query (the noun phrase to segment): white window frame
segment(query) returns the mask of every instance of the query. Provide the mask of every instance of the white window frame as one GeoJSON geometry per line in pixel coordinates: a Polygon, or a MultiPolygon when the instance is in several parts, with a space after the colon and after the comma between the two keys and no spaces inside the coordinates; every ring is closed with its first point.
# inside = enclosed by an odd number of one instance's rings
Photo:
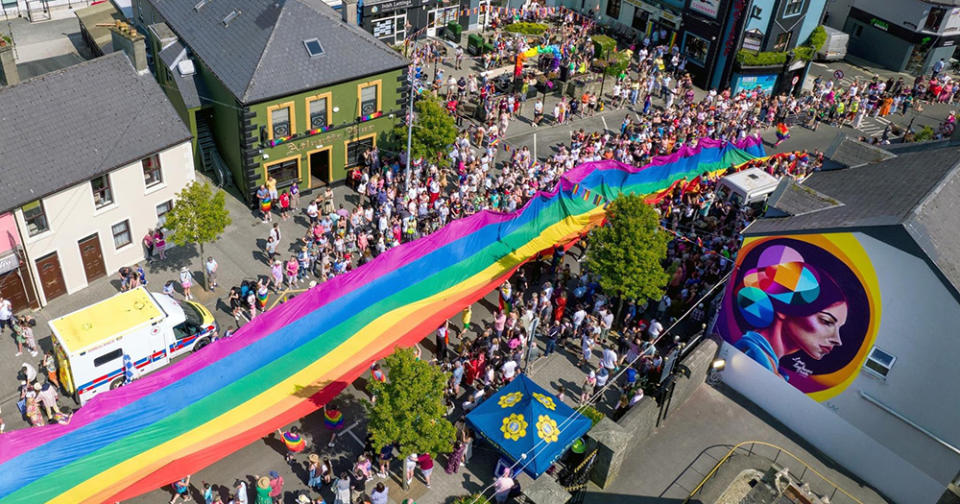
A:
{"type": "Polygon", "coordinates": [[[128,218],[111,225],[111,236],[113,240],[114,249],[118,251],[125,248],[129,246],[133,243],[132,227],[128,218]],[[123,245],[117,246],[117,234],[114,229],[115,226],[122,225],[120,224],[125,224],[126,228],[126,232],[129,241],[123,245]]]}
{"type": "Polygon", "coordinates": [[[112,205],[116,202],[115,194],[113,193],[111,180],[109,174],[105,173],[90,180],[93,201],[96,211],[112,205]],[[102,201],[98,202],[96,196],[98,192],[93,183],[98,179],[103,179],[105,182],[105,187],[100,191],[104,191],[109,197],[108,201],[102,201]]]}
{"type": "Polygon", "coordinates": [[[796,16],[802,14],[805,3],[805,0],[786,0],[784,5],[784,9],[782,18],[786,18],[796,16]],[[799,6],[796,12],[790,13],[789,9],[794,6],[799,6]]]}

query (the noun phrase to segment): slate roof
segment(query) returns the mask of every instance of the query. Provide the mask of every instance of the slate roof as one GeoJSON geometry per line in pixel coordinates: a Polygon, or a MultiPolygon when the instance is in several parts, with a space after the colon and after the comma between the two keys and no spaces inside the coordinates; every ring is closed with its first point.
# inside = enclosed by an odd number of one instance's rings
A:
{"type": "Polygon", "coordinates": [[[828,160],[824,165],[824,170],[856,167],[889,159],[896,157],[896,155],[884,149],[847,136],[839,132],[830,146],[824,151],[824,155],[828,160]]]}
{"type": "Polygon", "coordinates": [[[124,52],[114,53],[40,76],[0,90],[0,181],[0,211],[6,211],[68,187],[190,139],[191,134],[150,74],[138,75],[124,52]]]}
{"type": "Polygon", "coordinates": [[[149,0],[170,27],[241,103],[253,103],[321,87],[343,81],[404,67],[408,63],[401,55],[358,27],[343,23],[338,14],[321,0],[210,0],[198,10],[194,9],[196,2],[192,0],[149,0]],[[312,57],[307,53],[303,41],[317,37],[324,50],[324,55],[312,57]],[[233,10],[240,13],[225,26],[223,21],[233,10]]]}
{"type": "Polygon", "coordinates": [[[779,212],[779,216],[798,216],[831,208],[844,204],[835,199],[819,192],[810,187],[798,183],[789,177],[782,177],[777,188],[767,200],[768,216],[773,209],[779,212]]]}
{"type": "Polygon", "coordinates": [[[901,225],[922,200],[943,181],[944,177],[960,162],[960,149],[942,149],[934,151],[902,155],[884,162],[840,170],[816,172],[805,180],[803,185],[837,200],[843,205],[813,213],[776,218],[763,218],[756,221],[745,230],[744,234],[752,235],[814,230],[859,228],[873,226],[901,225]]]}
{"type": "Polygon", "coordinates": [[[804,181],[803,187],[835,201],[835,205],[824,205],[822,201],[774,201],[775,211],[768,215],[794,214],[760,218],[743,231],[746,236],[845,230],[854,231],[872,227],[899,226],[907,232],[958,292],[960,292],[960,179],[960,148],[949,147],[930,151],[905,154],[883,162],[840,170],[816,172],[804,181]]]}
{"type": "Polygon", "coordinates": [[[178,70],[178,65],[181,61],[191,59],[185,46],[179,40],[175,40],[159,52],[159,59],[168,69],[172,77],[172,82],[177,88],[186,108],[191,109],[199,107],[203,104],[209,103],[209,93],[198,71],[188,75],[184,75],[178,70]]]}

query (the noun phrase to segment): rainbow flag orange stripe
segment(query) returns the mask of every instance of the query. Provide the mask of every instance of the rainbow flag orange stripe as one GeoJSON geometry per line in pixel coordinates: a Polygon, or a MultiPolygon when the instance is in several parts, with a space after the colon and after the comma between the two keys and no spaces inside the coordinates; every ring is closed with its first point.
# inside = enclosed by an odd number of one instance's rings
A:
{"type": "MultiPolygon", "coordinates": [[[[202,469],[254,441],[318,409],[369,368],[370,362],[392,352],[395,347],[412,345],[449,318],[497,287],[525,262],[558,244],[569,244],[604,219],[606,204],[623,193],[653,195],[681,180],[743,163],[764,154],[758,139],[750,138],[735,146],[708,139],[639,168],[612,161],[588,163],[568,172],[553,191],[540,193],[520,210],[508,214],[484,212],[453,222],[432,235],[397,247],[357,270],[335,278],[254,319],[231,338],[217,342],[171,366],[114,391],[98,395],[75,415],[71,423],[8,433],[0,437],[0,504],[49,502],[67,504],[112,502],[140,495],[202,469]],[[596,196],[591,200],[571,193],[576,185],[596,196]]],[[[328,419],[342,424],[343,416],[328,419]]]]}

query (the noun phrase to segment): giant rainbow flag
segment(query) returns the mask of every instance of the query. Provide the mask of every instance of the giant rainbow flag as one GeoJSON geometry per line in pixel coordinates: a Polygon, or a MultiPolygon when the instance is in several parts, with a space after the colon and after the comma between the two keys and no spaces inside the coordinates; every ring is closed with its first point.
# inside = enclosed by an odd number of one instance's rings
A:
{"type": "Polygon", "coordinates": [[[510,213],[483,212],[452,222],[435,233],[391,250],[365,266],[320,285],[254,319],[231,338],[217,342],[175,364],[114,391],[97,396],[74,415],[72,423],[17,431],[0,436],[0,504],[113,503],[150,491],[203,468],[274,431],[320,408],[366,370],[369,364],[400,346],[411,346],[442,323],[501,284],[524,262],[557,244],[569,244],[604,218],[604,203],[623,193],[652,195],[706,172],[717,172],[765,154],[758,139],[750,137],[735,146],[707,139],[638,168],[612,161],[588,163],[568,171],[553,191],[540,193],[518,211],[510,213]]]}

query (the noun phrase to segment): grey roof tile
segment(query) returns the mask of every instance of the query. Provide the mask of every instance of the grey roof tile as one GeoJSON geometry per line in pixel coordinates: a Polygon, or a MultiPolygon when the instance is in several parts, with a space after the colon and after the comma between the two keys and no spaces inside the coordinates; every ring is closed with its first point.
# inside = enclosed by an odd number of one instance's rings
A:
{"type": "Polygon", "coordinates": [[[948,148],[925,152],[905,154],[883,162],[845,169],[817,172],[810,176],[803,185],[843,203],[841,206],[801,215],[758,219],[743,233],[749,235],[894,225],[903,224],[920,201],[940,184],[948,172],[960,163],[960,149],[948,148]]]}
{"type": "Polygon", "coordinates": [[[357,27],[343,23],[336,12],[320,0],[252,0],[210,1],[197,11],[192,1],[176,0],[148,0],[157,10],[169,26],[241,103],[253,103],[325,86],[339,82],[404,67],[407,60],[370,34],[357,27]],[[302,41],[317,37],[325,51],[320,57],[309,57],[302,41]],[[225,27],[223,19],[234,10],[241,12],[225,27]]]}
{"type": "Polygon", "coordinates": [[[863,230],[874,227],[899,226],[908,233],[952,286],[955,292],[960,293],[960,180],[960,148],[950,147],[930,151],[908,153],[883,162],[851,168],[813,173],[802,186],[843,204],[824,208],[820,197],[809,199],[812,193],[806,194],[803,200],[786,201],[785,206],[800,213],[793,215],[779,216],[791,212],[782,210],[768,214],[777,216],[758,219],[742,232],[746,236],[783,234],[841,230],[863,230]]]}
{"type": "Polygon", "coordinates": [[[138,75],[123,52],[111,54],[40,76],[0,90],[0,156],[0,211],[6,211],[124,165],[191,138],[189,131],[150,74],[138,75]]]}

